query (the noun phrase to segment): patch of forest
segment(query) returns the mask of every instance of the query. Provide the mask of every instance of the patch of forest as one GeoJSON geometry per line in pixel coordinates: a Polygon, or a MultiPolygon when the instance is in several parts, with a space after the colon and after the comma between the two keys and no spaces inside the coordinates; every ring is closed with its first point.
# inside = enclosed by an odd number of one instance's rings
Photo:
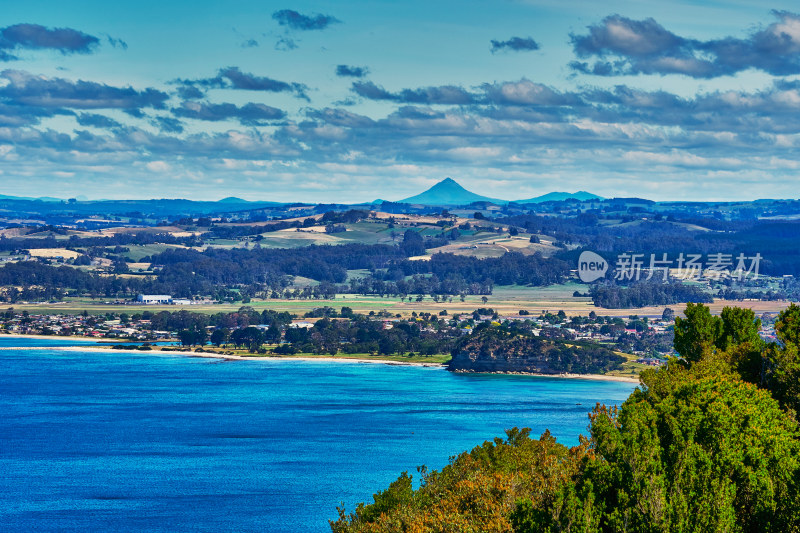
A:
{"type": "Polygon", "coordinates": [[[689,285],[679,282],[666,283],[641,281],[627,286],[620,285],[612,282],[606,282],[594,284],[590,287],[589,293],[595,306],[610,309],[629,309],[642,307],[667,305],[684,302],[709,303],[713,301],[712,295],[695,285],[689,285]]]}
{"type": "Polygon", "coordinates": [[[585,374],[599,374],[622,368],[625,358],[615,353],[610,349],[595,343],[580,341],[563,341],[543,338],[510,326],[491,327],[487,322],[476,326],[474,333],[463,338],[454,346],[448,368],[454,371],[485,372],[520,372],[542,374],[578,373],[585,374]]]}

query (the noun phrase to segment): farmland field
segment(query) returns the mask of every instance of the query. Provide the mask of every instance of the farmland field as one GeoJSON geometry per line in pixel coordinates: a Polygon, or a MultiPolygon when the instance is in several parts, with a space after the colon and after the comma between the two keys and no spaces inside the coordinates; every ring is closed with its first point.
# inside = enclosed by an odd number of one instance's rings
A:
{"type": "MultiPolygon", "coordinates": [[[[585,316],[593,311],[601,315],[627,317],[631,315],[660,317],[665,307],[670,307],[679,313],[685,306],[684,302],[667,306],[654,306],[632,309],[604,309],[593,306],[589,298],[571,297],[572,292],[583,285],[565,284],[542,288],[522,287],[495,287],[495,294],[488,296],[485,305],[480,296],[466,296],[464,303],[457,297],[447,301],[436,302],[428,296],[418,303],[415,298],[402,300],[396,297],[367,296],[348,294],[338,294],[335,299],[325,300],[276,299],[254,300],[244,305],[240,302],[178,306],[172,305],[141,305],[130,303],[113,303],[107,300],[82,298],[69,298],[60,303],[16,303],[13,307],[18,310],[27,310],[32,313],[52,313],[75,314],[85,310],[93,314],[128,312],[132,314],[146,310],[151,312],[185,310],[203,313],[232,312],[247,304],[258,311],[269,309],[301,315],[313,309],[325,306],[337,308],[347,306],[360,313],[386,311],[393,315],[409,316],[414,312],[438,313],[445,309],[449,315],[460,313],[471,313],[479,307],[490,307],[502,315],[516,315],[522,309],[538,315],[541,311],[555,312],[562,310],[571,316],[578,315],[585,316]]],[[[724,306],[749,308],[760,314],[766,312],[777,313],[789,306],[789,301],[738,301],[716,300],[709,305],[713,314],[719,314],[724,306]]]]}

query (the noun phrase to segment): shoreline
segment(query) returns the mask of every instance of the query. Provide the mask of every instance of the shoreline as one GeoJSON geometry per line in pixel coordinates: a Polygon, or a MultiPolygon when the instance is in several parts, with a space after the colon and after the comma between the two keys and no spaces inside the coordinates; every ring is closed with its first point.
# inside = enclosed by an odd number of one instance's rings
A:
{"type": "MultiPolygon", "coordinates": [[[[44,340],[57,340],[61,339],[68,340],[75,340],[88,341],[99,344],[113,343],[112,341],[95,337],[78,336],[70,335],[52,335],[30,334],[4,333],[0,333],[0,338],[26,338],[44,340]]],[[[124,342],[139,342],[137,341],[121,341],[124,342]]]]}
{"type": "Polygon", "coordinates": [[[188,357],[228,360],[233,361],[304,361],[311,362],[315,361],[330,362],[360,363],[381,364],[400,366],[415,366],[433,368],[444,368],[445,364],[421,362],[406,362],[402,361],[339,357],[325,356],[315,357],[301,356],[297,357],[289,356],[246,356],[221,354],[210,352],[196,352],[188,350],[157,350],[117,349],[101,347],[83,346],[65,346],[61,347],[53,347],[48,349],[63,351],[87,351],[95,353],[124,353],[144,355],[152,354],[177,355],[188,357]]]}
{"type": "Polygon", "coordinates": [[[571,373],[549,374],[519,371],[506,371],[484,372],[478,372],[467,370],[457,370],[453,373],[470,374],[505,375],[514,376],[526,376],[550,378],[565,379],[581,379],[597,381],[610,381],[632,383],[640,384],[639,378],[620,376],[615,376],[599,374],[577,374],[571,373]]]}
{"type": "MultiPolygon", "coordinates": [[[[210,352],[196,352],[189,350],[162,350],[112,349],[111,344],[120,344],[120,342],[113,343],[109,341],[83,337],[13,334],[0,334],[0,338],[25,338],[50,340],[56,339],[90,341],[99,346],[64,346],[44,347],[49,349],[63,351],[87,351],[97,353],[161,354],[172,354],[193,357],[234,361],[299,361],[310,362],[319,361],[324,362],[382,364],[393,366],[410,366],[430,368],[446,368],[445,364],[438,363],[412,362],[358,358],[323,356],[316,357],[300,356],[247,356],[219,354],[210,352]]],[[[598,381],[612,381],[639,384],[638,378],[597,374],[546,374],[526,372],[482,372],[456,371],[455,373],[471,374],[512,375],[564,379],[580,379],[598,381]]]]}

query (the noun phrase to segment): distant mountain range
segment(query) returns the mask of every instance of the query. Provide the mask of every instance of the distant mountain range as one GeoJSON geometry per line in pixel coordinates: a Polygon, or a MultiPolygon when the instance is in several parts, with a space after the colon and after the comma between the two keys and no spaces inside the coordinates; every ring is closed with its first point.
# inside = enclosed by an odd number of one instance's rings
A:
{"type": "MultiPolygon", "coordinates": [[[[181,199],[121,200],[89,200],[82,196],[69,203],[70,209],[79,211],[96,209],[101,206],[111,213],[141,209],[151,211],[154,207],[163,208],[172,207],[182,209],[188,208],[197,212],[214,212],[223,207],[225,211],[256,209],[265,207],[285,205],[279,202],[248,201],[235,197],[227,197],[217,201],[196,201],[181,199]]],[[[480,195],[466,189],[454,180],[448,177],[421,193],[398,201],[401,203],[431,206],[462,206],[477,202],[485,202],[502,205],[508,204],[510,200],[503,200],[480,195]]],[[[572,198],[584,201],[595,199],[601,200],[602,197],[583,191],[574,193],[553,192],[534,198],[523,200],[511,200],[516,203],[522,204],[539,203],[551,201],[561,201],[572,198]]],[[[67,201],[58,198],[46,197],[35,198],[0,195],[0,201],[36,202],[59,203],[67,201]]],[[[379,205],[385,200],[377,200],[368,204],[355,204],[358,205],[379,205]]]]}
{"type": "Polygon", "coordinates": [[[176,214],[193,215],[200,215],[255,210],[266,208],[279,207],[286,204],[275,202],[250,202],[234,197],[230,197],[217,201],[197,201],[182,199],[117,200],[87,200],[76,197],[74,201],[48,197],[32,198],[0,195],[0,203],[3,209],[7,209],[43,213],[68,212],[74,214],[82,213],[87,215],[101,213],[108,215],[122,215],[128,213],[146,213],[156,216],[172,216],[176,214]]]}
{"type": "MultiPolygon", "coordinates": [[[[472,192],[464,188],[449,176],[422,193],[399,201],[401,203],[431,205],[467,205],[474,202],[488,202],[496,204],[506,204],[510,201],[483,196],[472,192]]],[[[595,199],[600,200],[604,198],[584,191],[579,191],[575,193],[559,192],[553,192],[534,198],[523,200],[514,200],[515,203],[541,203],[551,201],[562,201],[572,198],[582,201],[586,201],[595,199]]]]}
{"type": "Polygon", "coordinates": [[[553,192],[526,200],[518,200],[514,203],[540,203],[552,201],[563,201],[569,199],[576,199],[580,201],[601,200],[604,198],[585,191],[579,191],[575,193],[559,192],[553,192]]]}
{"type": "Polygon", "coordinates": [[[16,200],[35,201],[58,202],[62,200],[58,198],[48,197],[20,197],[4,195],[0,194],[0,200],[16,200]]]}

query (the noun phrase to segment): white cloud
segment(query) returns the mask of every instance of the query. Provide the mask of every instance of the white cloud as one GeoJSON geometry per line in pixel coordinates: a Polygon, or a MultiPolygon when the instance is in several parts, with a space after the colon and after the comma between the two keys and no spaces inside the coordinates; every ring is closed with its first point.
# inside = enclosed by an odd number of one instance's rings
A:
{"type": "Polygon", "coordinates": [[[163,161],[152,161],[147,163],[146,163],[145,167],[152,172],[162,173],[167,172],[171,169],[170,165],[163,161]]]}

